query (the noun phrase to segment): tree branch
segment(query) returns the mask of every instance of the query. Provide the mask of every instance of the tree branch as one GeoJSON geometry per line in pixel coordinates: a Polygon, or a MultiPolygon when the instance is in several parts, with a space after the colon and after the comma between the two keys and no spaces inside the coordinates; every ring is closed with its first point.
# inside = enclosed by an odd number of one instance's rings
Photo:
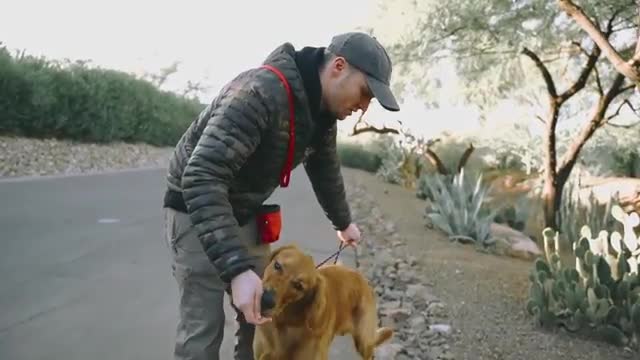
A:
{"type": "Polygon", "coordinates": [[[598,28],[588,17],[580,7],[576,5],[570,0],[557,0],[559,7],[571,17],[591,38],[602,50],[604,54],[614,66],[616,70],[630,79],[639,86],[640,84],[640,71],[637,67],[637,63],[640,62],[640,44],[636,49],[636,53],[630,60],[626,62],[609,42],[605,36],[598,28]]]}
{"type": "Polygon", "coordinates": [[[561,165],[558,171],[558,176],[562,179],[566,179],[569,175],[578,158],[579,153],[586,143],[593,135],[595,131],[606,123],[605,113],[611,103],[620,93],[620,89],[625,79],[624,74],[618,74],[607,92],[598,102],[596,110],[590,121],[583,127],[578,135],[573,141],[565,153],[561,162],[561,165]]]}
{"type": "Polygon", "coordinates": [[[634,127],[640,125],[640,121],[638,121],[638,122],[630,124],[618,124],[607,122],[606,125],[613,127],[620,128],[629,129],[634,127]]]}
{"type": "MultiPolygon", "coordinates": [[[[619,104],[619,105],[614,114],[611,115],[607,117],[605,123],[615,127],[627,127],[627,126],[626,125],[618,124],[610,124],[609,121],[614,118],[618,116],[621,110],[624,105],[628,105],[628,106],[634,113],[635,114],[640,116],[640,114],[637,113],[639,109],[635,108],[628,98],[619,104]]],[[[628,127],[636,126],[635,125],[637,124],[633,124],[629,126],[628,127]]]]}
{"type": "Polygon", "coordinates": [[[446,168],[439,157],[431,149],[427,148],[424,151],[427,158],[431,163],[431,164],[435,166],[439,174],[444,175],[448,175],[449,173],[448,169],[446,168]]]}
{"type": "Polygon", "coordinates": [[[535,64],[542,74],[546,85],[549,96],[556,100],[557,97],[557,93],[555,85],[553,80],[547,68],[536,54],[530,50],[528,48],[524,47],[521,52],[523,54],[527,56],[533,60],[535,64]]]}
{"type": "Polygon", "coordinates": [[[621,88],[620,87],[619,93],[622,93],[632,89],[635,88],[636,85],[632,84],[621,88]]]}
{"type": "Polygon", "coordinates": [[[355,127],[350,135],[351,136],[355,136],[363,133],[370,132],[376,133],[379,134],[388,134],[390,133],[395,134],[399,134],[399,131],[395,129],[386,127],[386,126],[379,128],[370,125],[365,127],[357,129],[355,127]]]}
{"type": "MultiPolygon", "coordinates": [[[[619,104],[618,108],[616,110],[613,115],[608,116],[606,121],[608,124],[610,120],[618,116],[622,108],[629,100],[627,99],[619,104]]],[[[629,105],[631,106],[630,102],[629,105]]],[[[632,108],[633,110],[633,107],[632,108]]]]}
{"type": "Polygon", "coordinates": [[[594,67],[595,79],[599,95],[602,96],[604,95],[604,91],[601,80],[600,74],[598,69],[597,66],[594,67]]]}
{"type": "Polygon", "coordinates": [[[457,170],[458,174],[463,169],[472,153],[475,149],[472,143],[469,143],[469,145],[462,155],[459,161],[457,170]]]}
{"type": "Polygon", "coordinates": [[[558,98],[554,82],[546,66],[542,63],[537,55],[526,47],[522,49],[522,53],[532,59],[541,73],[546,84],[549,97],[549,117],[545,124],[546,129],[545,130],[546,134],[544,142],[544,147],[546,151],[545,172],[545,177],[548,179],[555,179],[557,172],[556,137],[555,133],[559,115],[559,109],[561,105],[558,98]]]}
{"type": "Polygon", "coordinates": [[[368,124],[364,118],[364,111],[359,117],[353,127],[352,132],[349,136],[355,136],[364,133],[371,132],[379,134],[388,134],[390,133],[395,134],[399,134],[398,130],[384,126],[381,128],[377,128],[374,126],[368,124]],[[358,128],[358,124],[365,124],[365,127],[358,128]]]}
{"type": "Polygon", "coordinates": [[[614,12],[608,22],[607,25],[605,33],[605,37],[608,39],[616,30],[614,30],[615,25],[614,22],[618,16],[620,14],[624,11],[625,7],[623,6],[619,6],[614,12]]]}
{"type": "Polygon", "coordinates": [[[563,103],[573,96],[585,86],[590,74],[594,68],[601,53],[600,48],[596,45],[594,45],[594,48],[588,56],[588,60],[575,83],[563,93],[559,97],[560,103],[563,103]]]}

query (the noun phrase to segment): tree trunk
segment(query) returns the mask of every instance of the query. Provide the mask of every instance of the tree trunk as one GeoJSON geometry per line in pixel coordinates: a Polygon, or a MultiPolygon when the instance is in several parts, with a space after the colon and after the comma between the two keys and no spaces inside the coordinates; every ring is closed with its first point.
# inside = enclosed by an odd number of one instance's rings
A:
{"type": "Polygon", "coordinates": [[[564,187],[568,180],[568,175],[570,171],[565,174],[564,170],[563,172],[557,172],[555,178],[550,178],[546,175],[543,191],[543,205],[545,226],[550,227],[556,231],[560,231],[563,219],[559,210],[560,209],[563,196],[564,187]]]}
{"type": "Polygon", "coordinates": [[[559,115],[560,106],[556,98],[550,98],[550,114],[546,124],[546,133],[544,146],[545,150],[545,159],[544,184],[542,196],[543,200],[544,220],[544,227],[550,227],[558,232],[556,220],[556,215],[561,199],[561,187],[559,192],[558,190],[556,141],[556,127],[559,115]]]}
{"type": "Polygon", "coordinates": [[[559,168],[556,167],[555,126],[557,120],[559,107],[552,102],[550,121],[547,124],[547,158],[545,172],[545,184],[543,190],[545,227],[550,227],[559,232],[561,218],[557,215],[561,204],[563,189],[578,159],[580,152],[589,139],[593,136],[597,129],[604,125],[606,111],[613,99],[621,93],[620,89],[624,81],[624,76],[620,73],[614,80],[610,90],[599,101],[595,112],[592,118],[583,128],[574,140],[569,147],[562,160],[559,168]]]}
{"type": "Polygon", "coordinates": [[[550,227],[556,231],[558,231],[556,223],[556,203],[558,198],[557,193],[557,188],[555,184],[555,180],[547,174],[545,174],[545,178],[543,190],[542,194],[544,217],[544,227],[550,227]]]}
{"type": "Polygon", "coordinates": [[[640,173],[638,173],[638,169],[640,168],[640,157],[638,153],[639,152],[632,152],[630,156],[630,158],[627,164],[626,165],[626,171],[627,177],[635,178],[636,177],[640,177],[640,173]]]}

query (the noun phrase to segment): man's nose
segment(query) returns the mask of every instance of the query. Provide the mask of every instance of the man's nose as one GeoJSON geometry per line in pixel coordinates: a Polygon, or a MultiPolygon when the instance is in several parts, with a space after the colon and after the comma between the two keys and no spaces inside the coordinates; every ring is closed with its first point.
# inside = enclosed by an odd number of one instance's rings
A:
{"type": "Polygon", "coordinates": [[[360,105],[359,104],[360,110],[361,110],[363,114],[367,111],[370,104],[370,99],[365,99],[367,100],[362,101],[360,105]]]}

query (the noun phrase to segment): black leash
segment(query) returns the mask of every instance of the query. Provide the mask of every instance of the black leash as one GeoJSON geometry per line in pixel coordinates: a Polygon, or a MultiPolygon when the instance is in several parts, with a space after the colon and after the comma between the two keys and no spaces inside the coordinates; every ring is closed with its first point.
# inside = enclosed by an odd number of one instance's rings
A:
{"type": "MultiPolygon", "coordinates": [[[[331,255],[316,266],[316,268],[317,268],[324,264],[328,261],[333,257],[335,257],[334,264],[336,264],[339,256],[342,251],[343,250],[347,247],[346,243],[342,242],[341,242],[339,246],[339,249],[331,255]]],[[[352,248],[354,248],[354,252],[355,264],[356,268],[359,268],[360,266],[358,255],[358,249],[357,245],[352,248]]],[[[361,238],[360,243],[362,240],[361,238]]]]}
{"type": "Polygon", "coordinates": [[[335,257],[334,264],[336,264],[339,256],[341,252],[347,245],[344,244],[346,243],[341,242],[339,246],[339,249],[331,255],[316,266],[316,268],[317,268],[324,264],[328,261],[333,257],[335,257]]]}

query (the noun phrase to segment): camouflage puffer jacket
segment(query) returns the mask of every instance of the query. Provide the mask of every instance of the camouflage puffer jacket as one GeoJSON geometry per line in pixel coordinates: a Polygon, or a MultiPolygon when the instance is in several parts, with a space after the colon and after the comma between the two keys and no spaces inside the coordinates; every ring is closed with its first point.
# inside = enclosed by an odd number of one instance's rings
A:
{"type": "MultiPolygon", "coordinates": [[[[165,205],[188,212],[198,232],[203,249],[220,274],[222,280],[228,283],[234,277],[245,270],[254,268],[257,259],[250,258],[247,250],[238,239],[238,227],[253,219],[258,209],[279,185],[280,173],[286,159],[289,135],[289,109],[287,92],[278,76],[269,70],[257,68],[241,73],[223,88],[220,93],[190,126],[179,141],[171,158],[168,173],[168,190],[165,197],[165,205]]],[[[296,62],[296,51],[291,44],[285,43],[273,51],[263,63],[277,67],[287,79],[295,97],[295,144],[294,167],[303,163],[319,203],[337,231],[346,228],[352,220],[345,196],[345,190],[336,151],[336,119],[321,118],[310,103],[301,72],[296,62]]]]}

